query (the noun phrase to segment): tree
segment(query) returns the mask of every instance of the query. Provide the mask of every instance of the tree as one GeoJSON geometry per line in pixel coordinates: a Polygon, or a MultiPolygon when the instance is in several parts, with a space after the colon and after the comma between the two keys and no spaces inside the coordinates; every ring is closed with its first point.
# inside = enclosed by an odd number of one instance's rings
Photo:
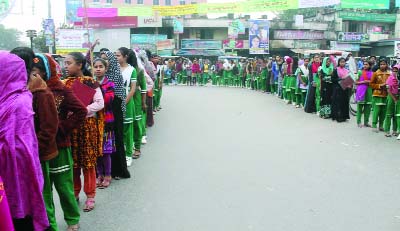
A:
{"type": "Polygon", "coordinates": [[[47,46],[46,45],[46,39],[43,33],[44,32],[40,32],[38,36],[39,37],[34,38],[33,41],[33,45],[35,49],[35,51],[37,51],[41,53],[47,53],[49,50],[47,46]]]}
{"type": "Polygon", "coordinates": [[[20,41],[20,38],[22,34],[23,33],[15,29],[7,29],[3,26],[5,25],[0,25],[0,50],[11,50],[16,47],[25,45],[20,41]]]}

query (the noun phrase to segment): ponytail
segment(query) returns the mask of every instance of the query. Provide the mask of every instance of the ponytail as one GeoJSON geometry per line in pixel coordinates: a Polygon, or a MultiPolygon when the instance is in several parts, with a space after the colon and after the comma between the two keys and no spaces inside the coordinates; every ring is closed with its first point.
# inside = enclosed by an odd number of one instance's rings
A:
{"type": "Polygon", "coordinates": [[[123,57],[127,57],[127,63],[132,66],[133,66],[136,70],[138,66],[137,63],[137,58],[135,52],[132,51],[132,50],[125,47],[121,47],[118,49],[121,54],[123,57]]]}

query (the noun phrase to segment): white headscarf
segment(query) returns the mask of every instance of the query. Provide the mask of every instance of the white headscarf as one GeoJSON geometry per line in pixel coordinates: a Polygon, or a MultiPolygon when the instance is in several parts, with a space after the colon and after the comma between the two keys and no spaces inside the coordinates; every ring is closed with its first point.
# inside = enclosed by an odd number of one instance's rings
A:
{"type": "Polygon", "coordinates": [[[225,58],[223,66],[225,70],[230,70],[231,66],[228,60],[226,59],[225,58]]]}
{"type": "MultiPolygon", "coordinates": [[[[141,50],[138,52],[135,51],[137,59],[138,68],[142,70],[143,70],[145,78],[146,78],[147,90],[148,91],[152,90],[154,85],[154,82],[147,72],[145,66],[144,62],[147,60],[148,61],[146,53],[144,50],[141,50]]],[[[140,71],[138,70],[137,70],[138,72],[140,71]]]]}

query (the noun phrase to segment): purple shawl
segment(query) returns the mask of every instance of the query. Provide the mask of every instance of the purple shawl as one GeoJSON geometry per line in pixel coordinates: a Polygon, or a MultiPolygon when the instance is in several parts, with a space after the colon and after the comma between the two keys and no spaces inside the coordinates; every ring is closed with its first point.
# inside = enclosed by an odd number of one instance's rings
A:
{"type": "MultiPolygon", "coordinates": [[[[356,102],[360,102],[365,100],[365,96],[369,86],[368,82],[367,84],[361,84],[357,86],[356,95],[356,102]]],[[[363,70],[359,79],[359,81],[362,81],[371,80],[372,75],[372,71],[367,71],[363,70]]]]}
{"type": "Polygon", "coordinates": [[[27,89],[27,74],[23,60],[16,56],[7,52],[0,52],[0,122],[0,175],[4,182],[4,187],[8,200],[12,218],[23,218],[27,216],[31,216],[33,220],[35,230],[45,230],[49,225],[42,194],[43,182],[43,177],[38,154],[38,142],[35,134],[32,104],[32,95],[27,89]]]}

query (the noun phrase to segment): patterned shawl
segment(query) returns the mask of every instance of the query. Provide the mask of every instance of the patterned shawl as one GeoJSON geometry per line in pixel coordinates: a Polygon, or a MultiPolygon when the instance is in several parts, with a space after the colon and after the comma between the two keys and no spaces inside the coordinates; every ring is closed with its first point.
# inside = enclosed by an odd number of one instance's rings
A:
{"type": "Polygon", "coordinates": [[[114,98],[114,87],[115,87],[114,83],[108,80],[105,76],[101,84],[101,87],[104,99],[104,103],[105,107],[104,106],[105,121],[104,119],[105,125],[105,132],[106,132],[112,129],[112,125],[114,121],[114,117],[113,110],[112,106],[114,98]]]}
{"type": "Polygon", "coordinates": [[[108,59],[108,68],[106,74],[107,78],[115,84],[115,96],[119,97],[122,101],[121,106],[123,112],[123,116],[125,119],[126,109],[126,102],[125,104],[126,98],[126,91],[124,86],[123,77],[122,75],[120,66],[115,56],[112,52],[108,51],[105,52],[105,53],[108,59]]]}

